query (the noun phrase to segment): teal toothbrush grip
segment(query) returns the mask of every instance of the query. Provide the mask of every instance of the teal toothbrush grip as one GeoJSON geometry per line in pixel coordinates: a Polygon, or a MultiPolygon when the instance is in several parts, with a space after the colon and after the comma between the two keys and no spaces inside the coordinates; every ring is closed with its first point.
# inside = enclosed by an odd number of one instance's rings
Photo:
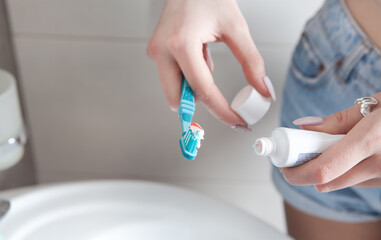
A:
{"type": "Polygon", "coordinates": [[[194,95],[192,90],[184,76],[183,75],[181,90],[181,95],[180,102],[178,110],[178,114],[180,118],[182,128],[182,132],[183,134],[187,132],[190,126],[195,110],[195,106],[194,95]]]}
{"type": "Polygon", "coordinates": [[[181,90],[181,95],[180,102],[178,110],[178,114],[181,122],[182,131],[182,135],[179,142],[181,151],[185,159],[194,160],[197,154],[197,150],[196,148],[198,139],[195,137],[190,128],[191,123],[195,110],[195,106],[194,95],[192,90],[184,76],[183,75],[181,90]]]}

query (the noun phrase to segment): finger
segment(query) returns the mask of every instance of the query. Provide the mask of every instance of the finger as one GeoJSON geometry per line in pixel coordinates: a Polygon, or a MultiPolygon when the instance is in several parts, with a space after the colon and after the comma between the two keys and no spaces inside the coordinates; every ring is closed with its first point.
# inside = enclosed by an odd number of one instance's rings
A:
{"type": "Polygon", "coordinates": [[[371,136],[369,136],[368,121],[360,121],[347,135],[338,142],[329,148],[317,158],[297,167],[281,169],[285,178],[290,184],[297,185],[318,185],[327,183],[337,178],[345,173],[364,159],[374,154],[374,152],[371,148],[371,136]]]}
{"type": "Polygon", "coordinates": [[[249,84],[253,86],[260,94],[266,97],[272,97],[275,102],[276,99],[275,92],[273,91],[273,87],[270,80],[265,81],[265,76],[266,76],[264,63],[263,59],[254,43],[252,39],[248,28],[245,21],[243,19],[241,24],[229,25],[224,29],[222,29],[222,39],[228,46],[231,50],[234,55],[241,65],[246,78],[249,84]]]}
{"type": "Polygon", "coordinates": [[[230,107],[230,106],[215,84],[210,71],[204,59],[203,55],[202,44],[197,44],[187,41],[182,41],[170,46],[170,50],[175,58],[194,92],[197,99],[204,103],[210,112],[218,119],[223,122],[232,126],[238,125],[247,126],[247,123],[238,116],[230,107]]]}
{"type": "Polygon", "coordinates": [[[203,53],[205,61],[207,64],[210,71],[211,72],[213,72],[214,68],[214,64],[211,54],[210,50],[207,44],[205,43],[203,46],[203,53]]]}
{"type": "Polygon", "coordinates": [[[373,178],[375,179],[371,179],[360,183],[359,184],[353,185],[353,187],[366,188],[376,187],[380,187],[381,185],[381,178],[373,178]]]}
{"type": "Polygon", "coordinates": [[[181,88],[181,71],[178,65],[172,57],[164,57],[160,60],[156,61],[157,66],[161,83],[166,97],[171,110],[176,111],[179,105],[180,100],[181,88]]]}
{"type": "Polygon", "coordinates": [[[379,177],[380,163],[380,158],[374,155],[364,160],[355,166],[347,172],[341,176],[328,183],[315,186],[315,189],[320,192],[326,192],[340,189],[352,186],[374,178],[379,177]]]}
{"type": "MultiPolygon", "coordinates": [[[[318,125],[308,125],[310,124],[305,125],[301,124],[301,128],[306,130],[310,130],[323,132],[331,134],[344,134],[350,131],[363,117],[360,112],[360,105],[355,105],[351,107],[344,110],[325,117],[323,123],[318,125]]],[[[293,122],[299,125],[298,121],[303,123],[302,119],[298,119],[293,122]]]]}

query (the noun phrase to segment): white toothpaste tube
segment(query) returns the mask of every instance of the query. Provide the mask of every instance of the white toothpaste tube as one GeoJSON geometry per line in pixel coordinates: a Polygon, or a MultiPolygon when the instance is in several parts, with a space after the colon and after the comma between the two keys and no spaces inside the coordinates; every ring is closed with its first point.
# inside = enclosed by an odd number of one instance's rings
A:
{"type": "Polygon", "coordinates": [[[300,165],[319,156],[324,151],[344,137],[346,135],[334,135],[320,132],[280,127],[274,130],[271,137],[265,138],[267,137],[258,138],[253,147],[257,155],[262,156],[269,156],[273,164],[278,167],[291,167],[300,165]]]}

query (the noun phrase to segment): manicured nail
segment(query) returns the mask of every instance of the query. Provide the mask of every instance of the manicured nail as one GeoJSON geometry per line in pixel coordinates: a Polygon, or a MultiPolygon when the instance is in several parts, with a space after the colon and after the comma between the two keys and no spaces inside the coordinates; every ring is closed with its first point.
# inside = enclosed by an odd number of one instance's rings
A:
{"type": "Polygon", "coordinates": [[[303,125],[319,125],[324,123],[324,118],[320,117],[312,116],[307,116],[309,117],[305,117],[297,119],[293,121],[293,124],[298,126],[303,125]]]}
{"type": "Polygon", "coordinates": [[[276,100],[276,96],[274,88],[272,83],[269,77],[268,76],[264,76],[263,80],[265,85],[267,88],[270,94],[273,101],[275,102],[276,100]]]}
{"type": "Polygon", "coordinates": [[[238,125],[235,125],[231,126],[231,128],[239,132],[246,133],[253,131],[249,128],[245,126],[237,124],[238,125]]]}

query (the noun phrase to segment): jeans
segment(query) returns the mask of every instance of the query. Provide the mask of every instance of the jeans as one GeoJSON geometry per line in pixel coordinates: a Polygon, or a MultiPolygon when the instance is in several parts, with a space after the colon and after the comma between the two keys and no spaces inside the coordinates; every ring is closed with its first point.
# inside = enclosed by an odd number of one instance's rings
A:
{"type": "MultiPolygon", "coordinates": [[[[348,10],[343,0],[327,0],[318,13],[307,23],[301,38],[296,47],[293,54],[284,89],[281,116],[281,124],[285,127],[295,127],[291,122],[298,118],[308,116],[319,116],[323,117],[343,110],[353,105],[355,100],[360,97],[371,96],[381,91],[381,50],[375,46],[357,24],[348,10]]],[[[278,168],[273,167],[273,179],[274,183],[286,202],[302,211],[319,217],[346,222],[361,222],[381,219],[381,188],[357,188],[351,187],[326,193],[318,193],[313,186],[292,186],[285,181],[278,168]]]]}

